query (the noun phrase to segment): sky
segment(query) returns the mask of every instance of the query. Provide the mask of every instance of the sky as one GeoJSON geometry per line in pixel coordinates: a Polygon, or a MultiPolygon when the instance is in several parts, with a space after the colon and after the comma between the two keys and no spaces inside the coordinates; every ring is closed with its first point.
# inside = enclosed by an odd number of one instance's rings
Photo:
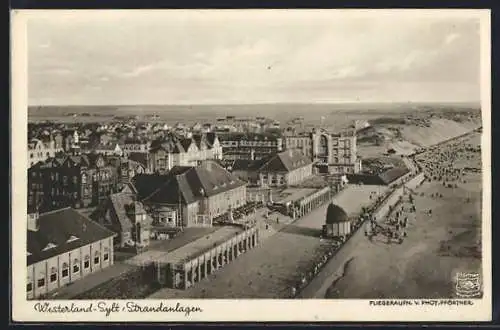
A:
{"type": "Polygon", "coordinates": [[[133,11],[65,12],[30,17],[28,24],[28,96],[30,105],[216,104],[263,103],[398,102],[478,102],[480,97],[480,29],[478,16],[432,15],[425,12],[408,12],[397,14],[387,12],[351,12],[325,11],[162,11],[149,12],[133,11]]]}

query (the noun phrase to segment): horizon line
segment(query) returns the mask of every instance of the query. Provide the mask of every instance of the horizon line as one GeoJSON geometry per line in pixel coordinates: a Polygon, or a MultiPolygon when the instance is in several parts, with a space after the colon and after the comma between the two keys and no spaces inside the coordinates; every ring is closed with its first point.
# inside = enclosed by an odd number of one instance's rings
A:
{"type": "Polygon", "coordinates": [[[294,102],[263,102],[241,103],[161,103],[147,103],[125,104],[28,104],[28,107],[124,107],[147,106],[230,106],[253,105],[336,105],[347,104],[351,105],[360,104],[399,104],[397,105],[406,104],[473,104],[482,105],[480,100],[475,101],[330,101],[294,102]]]}

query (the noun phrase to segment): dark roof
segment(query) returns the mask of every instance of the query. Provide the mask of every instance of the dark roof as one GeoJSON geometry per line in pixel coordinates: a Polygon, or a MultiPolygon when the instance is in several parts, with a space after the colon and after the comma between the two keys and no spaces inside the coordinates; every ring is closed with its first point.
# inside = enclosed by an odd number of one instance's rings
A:
{"type": "Polygon", "coordinates": [[[379,176],[383,183],[387,185],[391,183],[409,172],[409,169],[405,167],[395,167],[393,168],[388,170],[380,174],[379,175],[379,176]]]}
{"type": "Polygon", "coordinates": [[[289,172],[302,167],[312,164],[312,161],[304,155],[298,150],[289,150],[279,153],[274,156],[260,168],[260,171],[267,172],[289,172]]]}
{"type": "Polygon", "coordinates": [[[95,167],[97,162],[101,158],[105,160],[105,158],[101,155],[93,153],[86,153],[88,154],[74,155],[62,154],[55,157],[48,158],[44,162],[40,162],[33,166],[33,169],[37,168],[44,169],[53,168],[57,168],[61,166],[67,162],[69,162],[74,166],[78,166],[95,167]]]}
{"type": "Polygon", "coordinates": [[[138,174],[132,178],[131,182],[138,194],[138,199],[143,199],[147,197],[157,190],[169,181],[168,175],[152,174],[138,174]]]}
{"type": "Polygon", "coordinates": [[[240,159],[235,159],[231,166],[231,170],[234,171],[257,171],[264,165],[267,160],[267,159],[252,160],[240,159]]]}
{"type": "Polygon", "coordinates": [[[181,142],[180,138],[173,135],[168,135],[167,137],[153,141],[153,143],[151,143],[150,150],[152,152],[154,152],[160,149],[162,149],[168,152],[169,153],[184,153],[186,150],[181,142]]]}
{"type": "Polygon", "coordinates": [[[176,204],[180,202],[185,203],[191,203],[204,197],[213,196],[238,187],[245,185],[246,183],[227,171],[214,161],[204,161],[197,167],[175,166],[165,175],[139,175],[133,178],[133,182],[139,194],[141,200],[152,203],[176,204]]]}
{"type": "Polygon", "coordinates": [[[200,149],[202,148],[202,145],[204,145],[208,148],[210,148],[212,146],[207,143],[206,135],[204,134],[193,134],[193,136],[192,137],[196,144],[199,150],[200,149]]]}
{"type": "Polygon", "coordinates": [[[123,231],[127,231],[132,228],[132,223],[126,212],[126,206],[134,202],[133,195],[125,193],[116,193],[109,196],[110,201],[110,205],[118,220],[120,224],[120,226],[123,231]]]}
{"type": "Polygon", "coordinates": [[[216,133],[212,132],[208,132],[207,134],[206,132],[206,138],[208,143],[211,148],[215,142],[215,141],[217,138],[217,137],[216,133]]]}
{"type": "Polygon", "coordinates": [[[355,184],[376,185],[383,185],[385,184],[380,177],[380,176],[376,175],[366,174],[347,174],[347,179],[349,183],[355,184]]]}
{"type": "Polygon", "coordinates": [[[149,156],[148,153],[132,152],[128,153],[128,155],[129,159],[141,164],[143,166],[146,168],[147,168],[148,164],[148,160],[149,156]]]}
{"type": "Polygon", "coordinates": [[[182,144],[183,149],[187,151],[192,144],[196,142],[191,138],[184,138],[180,140],[181,146],[182,144]]]}
{"type": "Polygon", "coordinates": [[[327,210],[326,219],[326,224],[331,224],[350,221],[349,220],[347,213],[340,207],[332,203],[328,206],[327,210]]]}
{"type": "Polygon", "coordinates": [[[86,245],[114,236],[113,232],[93,221],[71,208],[66,208],[39,215],[39,229],[36,231],[27,231],[27,249],[28,253],[27,260],[28,265],[50,258],[86,245]],[[56,246],[43,251],[50,243],[56,246]],[[78,239],[67,242],[73,236],[78,239]]]}

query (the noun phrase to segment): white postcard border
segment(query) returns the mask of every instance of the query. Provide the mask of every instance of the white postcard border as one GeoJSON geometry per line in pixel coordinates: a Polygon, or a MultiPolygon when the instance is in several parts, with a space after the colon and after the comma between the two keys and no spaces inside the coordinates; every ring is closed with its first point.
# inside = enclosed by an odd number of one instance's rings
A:
{"type": "MultiPolygon", "coordinates": [[[[26,171],[27,157],[26,147],[27,141],[27,41],[26,21],[33,15],[53,15],[55,10],[21,10],[11,12],[11,60],[12,104],[11,113],[12,151],[11,155],[12,183],[12,212],[11,233],[12,255],[12,320],[22,322],[30,321],[39,322],[136,322],[141,321],[152,322],[253,321],[301,321],[305,322],[324,321],[489,321],[492,313],[491,300],[491,159],[491,63],[490,10],[456,10],[440,9],[438,10],[423,10],[428,15],[443,15],[479,18],[481,22],[481,90],[483,129],[482,151],[483,173],[483,245],[483,274],[484,296],[470,305],[452,306],[442,300],[437,301],[435,305],[416,305],[416,301],[410,299],[407,304],[386,306],[372,305],[369,300],[325,300],[321,299],[301,300],[270,300],[258,299],[222,300],[208,299],[186,300],[150,300],[48,301],[51,306],[64,305],[70,310],[79,306],[83,308],[90,306],[98,312],[79,312],[63,313],[37,312],[36,309],[43,309],[39,301],[27,301],[25,292],[26,262],[26,204],[27,175],[26,171]],[[159,309],[157,312],[127,312],[128,308],[134,304],[140,304],[159,309]],[[117,303],[118,309],[107,316],[105,311],[100,312],[100,307],[110,307],[117,303]],[[186,310],[178,306],[200,307],[201,311],[192,311],[186,314],[186,310]]],[[[378,10],[377,14],[390,15],[411,15],[413,10],[378,10]]],[[[226,10],[224,11],[211,11],[214,16],[231,14],[238,15],[248,15],[248,10],[226,10]]],[[[343,15],[371,15],[373,10],[341,10],[343,15]]],[[[92,14],[90,10],[67,11],[57,10],[58,14],[65,12],[68,16],[92,14]]],[[[306,12],[310,14],[321,14],[325,11],[311,10],[285,10],[289,13],[306,12]]],[[[141,14],[153,14],[159,10],[140,10],[141,14]]],[[[266,13],[275,14],[278,10],[266,10],[266,13]]],[[[178,10],[179,15],[189,11],[178,10]]],[[[109,15],[114,11],[107,11],[109,15]]]]}

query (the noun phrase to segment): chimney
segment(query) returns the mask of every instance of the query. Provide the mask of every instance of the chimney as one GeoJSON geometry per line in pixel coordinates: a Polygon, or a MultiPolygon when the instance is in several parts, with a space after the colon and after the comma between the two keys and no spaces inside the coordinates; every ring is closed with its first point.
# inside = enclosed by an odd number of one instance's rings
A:
{"type": "Polygon", "coordinates": [[[30,231],[38,231],[39,227],[39,214],[36,210],[35,212],[28,213],[27,225],[27,229],[30,231]]]}

